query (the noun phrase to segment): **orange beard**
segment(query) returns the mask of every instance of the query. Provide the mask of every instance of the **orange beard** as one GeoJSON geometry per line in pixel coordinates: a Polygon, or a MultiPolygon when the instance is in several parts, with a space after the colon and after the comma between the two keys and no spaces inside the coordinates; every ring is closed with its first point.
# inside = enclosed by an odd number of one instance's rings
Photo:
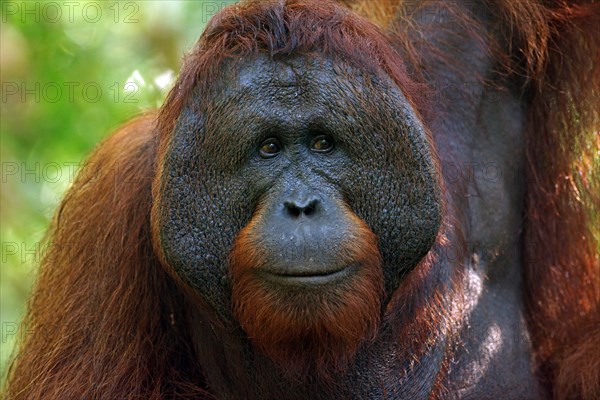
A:
{"type": "Polygon", "coordinates": [[[354,226],[340,253],[346,265],[358,266],[354,272],[342,281],[337,283],[302,287],[284,287],[262,279],[256,272],[256,267],[264,264],[265,257],[254,229],[261,217],[257,215],[238,235],[230,257],[230,270],[232,282],[232,302],[234,315],[256,347],[278,365],[287,376],[301,379],[315,373],[322,378],[328,378],[344,369],[352,359],[363,342],[374,339],[379,327],[382,299],[384,294],[381,258],[375,235],[359,217],[347,211],[354,226]]]}

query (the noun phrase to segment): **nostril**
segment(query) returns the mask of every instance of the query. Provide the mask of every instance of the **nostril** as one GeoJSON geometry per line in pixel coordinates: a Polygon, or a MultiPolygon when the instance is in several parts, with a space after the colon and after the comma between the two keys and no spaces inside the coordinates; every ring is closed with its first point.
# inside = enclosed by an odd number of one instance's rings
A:
{"type": "Polygon", "coordinates": [[[308,205],[304,208],[304,214],[307,216],[309,216],[315,213],[316,212],[317,204],[318,203],[316,199],[315,200],[311,200],[308,205]]]}
{"type": "Polygon", "coordinates": [[[285,202],[284,204],[287,211],[289,215],[296,218],[300,216],[302,212],[302,210],[296,205],[292,202],[285,202]]]}
{"type": "Polygon", "coordinates": [[[314,199],[304,204],[299,204],[292,201],[288,201],[284,202],[284,206],[287,213],[292,217],[297,218],[304,214],[306,216],[310,216],[316,213],[318,204],[318,200],[314,199]]]}

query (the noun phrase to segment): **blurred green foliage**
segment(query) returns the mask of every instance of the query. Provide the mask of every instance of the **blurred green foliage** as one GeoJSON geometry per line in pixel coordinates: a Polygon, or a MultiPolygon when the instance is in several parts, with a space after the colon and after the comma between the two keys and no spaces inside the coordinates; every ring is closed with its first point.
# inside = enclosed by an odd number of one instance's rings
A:
{"type": "Polygon", "coordinates": [[[2,247],[0,274],[0,317],[2,333],[0,344],[0,377],[5,374],[28,296],[35,278],[35,269],[44,250],[41,241],[52,214],[64,192],[71,182],[77,167],[95,145],[121,123],[144,110],[159,106],[170,87],[184,51],[193,45],[209,18],[219,9],[234,1],[156,1],[5,1],[1,3],[0,60],[1,101],[0,122],[1,139],[0,158],[2,169],[0,220],[0,240],[2,247]]]}

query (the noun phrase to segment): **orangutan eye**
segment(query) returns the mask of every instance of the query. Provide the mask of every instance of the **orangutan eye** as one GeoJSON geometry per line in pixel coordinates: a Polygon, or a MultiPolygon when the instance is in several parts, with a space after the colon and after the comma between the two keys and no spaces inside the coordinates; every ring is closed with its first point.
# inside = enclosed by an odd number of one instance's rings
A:
{"type": "Polygon", "coordinates": [[[279,142],[276,138],[269,138],[262,143],[259,150],[260,156],[264,158],[271,158],[277,156],[281,150],[281,146],[279,142]]]}
{"type": "Polygon", "coordinates": [[[333,150],[334,146],[333,140],[330,136],[326,135],[317,135],[312,141],[310,147],[312,151],[323,153],[327,153],[333,150]]]}

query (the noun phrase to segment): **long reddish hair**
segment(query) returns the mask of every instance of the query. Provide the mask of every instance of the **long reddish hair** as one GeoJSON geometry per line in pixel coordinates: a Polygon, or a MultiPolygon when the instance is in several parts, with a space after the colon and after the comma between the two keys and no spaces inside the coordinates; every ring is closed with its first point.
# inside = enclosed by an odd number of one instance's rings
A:
{"type": "Polygon", "coordinates": [[[156,114],[150,113],[127,124],[102,143],[90,158],[63,200],[55,216],[48,234],[49,250],[42,260],[35,289],[25,318],[19,351],[9,371],[7,399],[91,399],[100,397],[115,399],[161,399],[187,395],[196,398],[210,398],[204,387],[202,374],[195,358],[186,312],[191,306],[178,286],[162,268],[152,249],[149,219],[156,144],[153,134],[156,114]]]}

